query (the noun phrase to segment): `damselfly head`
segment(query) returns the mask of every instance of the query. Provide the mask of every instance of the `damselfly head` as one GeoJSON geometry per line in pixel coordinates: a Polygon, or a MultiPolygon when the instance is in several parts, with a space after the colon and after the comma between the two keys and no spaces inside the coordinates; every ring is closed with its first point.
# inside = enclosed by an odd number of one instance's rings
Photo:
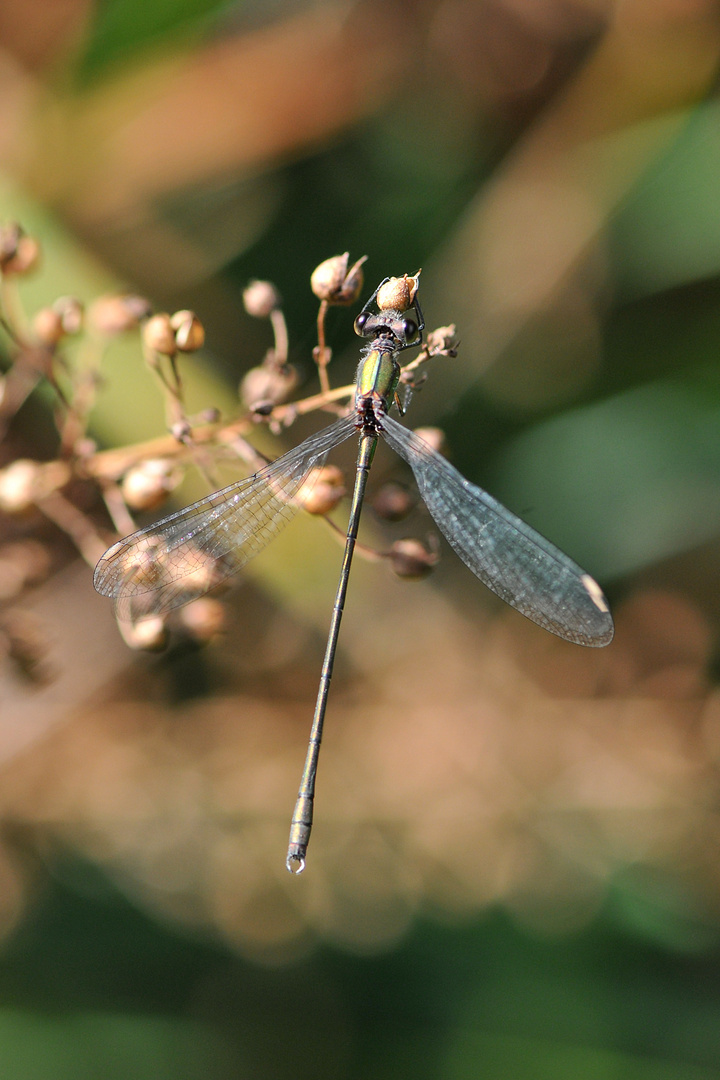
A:
{"type": "Polygon", "coordinates": [[[380,336],[392,337],[397,341],[397,346],[403,348],[414,343],[420,331],[417,322],[410,318],[390,317],[398,314],[394,312],[385,312],[375,315],[364,309],[355,319],[354,328],[358,336],[374,339],[380,336]]]}
{"type": "Polygon", "coordinates": [[[356,318],[354,324],[355,333],[371,340],[385,339],[393,350],[399,351],[422,342],[422,331],[424,327],[424,321],[417,298],[420,270],[414,275],[404,275],[398,278],[389,278],[383,281],[356,318]],[[404,314],[412,310],[414,318],[404,314]],[[373,304],[377,309],[377,314],[373,310],[373,304]]]}

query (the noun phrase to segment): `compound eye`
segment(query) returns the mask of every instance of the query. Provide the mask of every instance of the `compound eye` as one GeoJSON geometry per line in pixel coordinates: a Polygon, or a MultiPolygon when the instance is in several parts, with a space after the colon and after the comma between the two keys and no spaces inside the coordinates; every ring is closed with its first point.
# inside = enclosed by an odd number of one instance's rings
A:
{"type": "Polygon", "coordinates": [[[355,318],[354,325],[355,333],[359,336],[366,336],[364,331],[371,312],[363,311],[355,318]]]}
{"type": "Polygon", "coordinates": [[[411,344],[417,337],[419,332],[417,323],[413,320],[409,318],[403,319],[403,332],[406,344],[411,344]]]}

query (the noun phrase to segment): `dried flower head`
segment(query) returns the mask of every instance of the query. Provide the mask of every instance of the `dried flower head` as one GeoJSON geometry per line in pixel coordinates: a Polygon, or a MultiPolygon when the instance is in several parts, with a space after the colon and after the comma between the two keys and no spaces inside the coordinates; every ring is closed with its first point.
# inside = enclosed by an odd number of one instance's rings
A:
{"type": "Polygon", "coordinates": [[[372,500],[372,507],[377,516],[388,521],[398,521],[403,519],[414,507],[416,500],[410,491],[403,485],[393,481],[389,481],[381,486],[372,500]]]}
{"type": "Polygon", "coordinates": [[[309,513],[319,515],[327,514],[336,507],[345,494],[344,478],[341,470],[336,465],[325,465],[311,470],[307,478],[295,497],[299,505],[309,513]]]}
{"type": "Polygon", "coordinates": [[[428,333],[426,340],[426,349],[431,356],[441,355],[451,358],[457,356],[457,348],[458,342],[456,336],[456,329],[455,324],[449,324],[451,325],[439,327],[428,333]]]}
{"type": "Polygon", "coordinates": [[[54,301],[52,307],[60,316],[63,333],[67,335],[73,335],[79,333],[83,326],[84,310],[82,302],[77,298],[73,296],[61,296],[54,301]]]}
{"type": "Polygon", "coordinates": [[[25,578],[21,567],[12,559],[7,557],[4,549],[0,549],[0,603],[9,601],[20,595],[25,584],[25,578]]]}
{"type": "Polygon", "coordinates": [[[0,508],[8,513],[17,514],[25,513],[39,499],[64,486],[71,479],[71,470],[68,462],[56,461],[41,463],[27,459],[18,459],[0,471],[0,508]]]}
{"type": "Polygon", "coordinates": [[[175,340],[177,349],[183,352],[191,352],[199,350],[203,346],[205,339],[205,333],[203,325],[194,312],[187,310],[180,310],[171,316],[170,322],[175,334],[175,340]]]}
{"type": "Polygon", "coordinates": [[[46,579],[50,571],[51,557],[47,548],[38,541],[29,538],[22,540],[5,543],[0,548],[0,601],[14,598],[27,586],[35,585],[46,579]]]}
{"type": "Polygon", "coordinates": [[[392,546],[389,556],[392,568],[396,575],[405,579],[417,579],[427,576],[438,561],[438,552],[427,547],[420,541],[414,538],[406,538],[396,541],[392,546]]]}
{"type": "Polygon", "coordinates": [[[217,599],[210,597],[200,597],[181,608],[178,613],[178,621],[187,635],[199,644],[207,644],[225,630],[226,622],[226,611],[224,605],[217,599]]]}
{"type": "Polygon", "coordinates": [[[22,275],[29,272],[37,267],[40,256],[40,245],[36,239],[27,235],[18,223],[10,223],[0,228],[0,270],[7,275],[22,275]]]}
{"type": "Polygon", "coordinates": [[[89,325],[98,333],[108,336],[114,335],[137,327],[141,320],[150,317],[152,310],[150,303],[146,298],[131,294],[111,294],[97,298],[90,306],[87,315],[89,325]]]}
{"type": "Polygon", "coordinates": [[[348,271],[349,252],[332,257],[319,264],[311,275],[311,289],[318,298],[332,305],[346,305],[354,303],[362,290],[364,278],[361,267],[368,257],[363,255],[348,271]]]}
{"type": "Polygon", "coordinates": [[[7,262],[16,256],[21,238],[25,235],[21,226],[16,222],[8,222],[0,225],[0,267],[4,268],[7,262]]]}
{"type": "Polygon", "coordinates": [[[131,622],[118,619],[118,625],[121,635],[128,646],[134,650],[154,652],[162,651],[167,646],[168,634],[164,619],[160,616],[152,616],[135,622],[131,622]]]}
{"type": "Polygon", "coordinates": [[[131,510],[147,510],[155,508],[163,502],[170,492],[174,490],[182,480],[185,471],[176,463],[165,459],[149,459],[128,470],[121,483],[122,496],[131,510]]]}
{"type": "Polygon", "coordinates": [[[445,433],[439,427],[419,427],[414,429],[414,433],[438,453],[445,454],[447,449],[445,433]]]}
{"type": "Polygon", "coordinates": [[[421,272],[419,269],[415,275],[404,275],[398,278],[390,278],[378,291],[376,298],[377,307],[379,311],[390,310],[404,312],[411,307],[415,299],[419,286],[419,276],[421,272]]]}
{"type": "Polygon", "coordinates": [[[2,630],[7,654],[22,674],[34,683],[45,684],[53,680],[56,674],[48,660],[50,646],[44,624],[38,616],[31,612],[15,608],[3,618],[2,630]]]}
{"type": "Polygon", "coordinates": [[[64,337],[64,332],[61,315],[52,307],[43,307],[36,312],[32,320],[32,328],[35,339],[42,345],[52,349],[64,337]]]}
{"type": "Polygon", "coordinates": [[[161,313],[149,318],[142,330],[143,342],[146,348],[161,354],[171,356],[177,352],[177,345],[174,331],[169,314],[161,313]]]}
{"type": "Polygon", "coordinates": [[[182,443],[186,441],[191,434],[192,430],[191,424],[187,418],[184,417],[171,424],[169,429],[171,434],[178,442],[182,443]]]}
{"type": "Polygon", "coordinates": [[[18,459],[0,471],[0,508],[9,514],[20,514],[26,512],[34,503],[35,490],[40,468],[39,463],[26,459],[18,459]]]}
{"type": "Polygon", "coordinates": [[[252,316],[258,318],[268,318],[273,310],[277,309],[282,302],[279,294],[271,282],[259,280],[252,280],[243,291],[243,301],[246,311],[252,316]]]}
{"type": "Polygon", "coordinates": [[[286,400],[292,393],[297,385],[298,377],[296,369],[292,365],[286,364],[279,367],[268,365],[263,365],[250,369],[242,379],[239,388],[239,395],[248,408],[255,409],[264,404],[276,405],[286,400]]]}

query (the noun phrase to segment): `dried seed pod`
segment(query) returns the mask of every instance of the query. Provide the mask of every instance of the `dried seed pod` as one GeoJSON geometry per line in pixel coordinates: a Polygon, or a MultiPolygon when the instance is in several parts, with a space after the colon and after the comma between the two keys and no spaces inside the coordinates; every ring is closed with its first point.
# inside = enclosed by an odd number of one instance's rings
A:
{"type": "Polygon", "coordinates": [[[33,506],[40,467],[39,463],[26,459],[18,459],[0,471],[0,508],[9,514],[22,514],[33,506]]]}
{"type": "Polygon", "coordinates": [[[319,515],[327,514],[336,507],[345,494],[344,478],[341,470],[336,465],[325,465],[311,470],[308,476],[295,497],[298,504],[309,513],[319,515]]]}
{"type": "Polygon", "coordinates": [[[41,251],[38,241],[32,237],[25,235],[20,226],[13,224],[3,229],[3,235],[0,239],[0,268],[5,275],[23,275],[35,269],[39,263],[41,251]]]}
{"type": "Polygon", "coordinates": [[[183,550],[182,557],[176,552],[173,562],[178,590],[184,595],[183,603],[199,598],[212,589],[224,585],[228,577],[234,573],[235,567],[231,554],[225,562],[189,542],[183,550]]]}
{"type": "Polygon", "coordinates": [[[175,422],[170,426],[169,430],[171,434],[178,442],[183,443],[191,435],[192,429],[190,422],[185,417],[175,422]]]}
{"type": "Polygon", "coordinates": [[[173,552],[171,559],[159,538],[149,538],[146,547],[139,551],[127,552],[121,542],[108,549],[104,558],[113,558],[126,584],[134,587],[131,602],[120,607],[121,621],[126,621],[131,614],[133,620],[153,616],[154,593],[163,587],[168,599],[172,596],[175,602],[167,606],[178,606],[198,598],[225,581],[236,570],[232,555],[223,560],[196,546],[189,540],[173,552]]]}
{"type": "Polygon", "coordinates": [[[177,348],[174,330],[172,326],[170,316],[164,312],[150,318],[145,324],[142,331],[143,341],[147,349],[169,356],[175,355],[177,348]]]}
{"type": "Polygon", "coordinates": [[[0,225],[0,268],[4,268],[7,262],[16,256],[19,244],[21,239],[25,234],[21,226],[16,222],[8,222],[0,225]]]}
{"type": "Polygon", "coordinates": [[[434,427],[417,427],[413,432],[433,449],[439,453],[443,454],[447,451],[445,434],[440,428],[434,427]]]}
{"type": "Polygon", "coordinates": [[[45,580],[49,575],[52,563],[51,554],[44,544],[32,538],[27,538],[22,540],[9,542],[0,547],[0,558],[13,563],[21,571],[25,585],[36,585],[45,580]]]}
{"type": "Polygon", "coordinates": [[[61,315],[52,307],[43,307],[36,312],[32,320],[33,333],[39,343],[49,348],[56,346],[65,334],[61,315]]]}
{"type": "Polygon", "coordinates": [[[6,602],[19,596],[25,585],[25,577],[21,567],[13,560],[6,555],[4,549],[0,549],[0,602],[6,602]]]}
{"type": "Polygon", "coordinates": [[[182,480],[185,471],[177,463],[164,459],[149,459],[128,470],[121,483],[121,492],[128,507],[133,510],[150,510],[160,505],[182,480]]]}
{"type": "Polygon", "coordinates": [[[71,478],[70,466],[65,461],[54,461],[42,464],[28,459],[18,459],[0,471],[0,508],[8,513],[21,514],[29,510],[37,500],[64,486],[71,478]]]}
{"type": "Polygon", "coordinates": [[[81,460],[85,460],[89,458],[97,452],[98,446],[97,441],[89,437],[84,437],[76,440],[73,447],[74,456],[81,460]]]}
{"type": "Polygon", "coordinates": [[[376,303],[379,311],[391,310],[401,312],[408,310],[413,304],[418,290],[420,270],[414,275],[404,275],[398,278],[390,278],[378,291],[376,298],[376,303]]]}
{"type": "MultiPolygon", "coordinates": [[[[159,541],[149,542],[146,548],[130,555],[125,550],[120,561],[123,577],[128,583],[132,582],[138,589],[138,594],[142,596],[149,595],[152,590],[159,588],[166,583],[165,566],[166,558],[161,550],[159,541]]],[[[117,557],[124,546],[121,541],[106,551],[106,557],[115,552],[117,557]]],[[[132,602],[131,609],[134,617],[139,617],[143,614],[132,602]]],[[[117,620],[122,623],[127,620],[123,617],[117,620]]]]}
{"type": "Polygon", "coordinates": [[[221,413],[219,409],[215,407],[210,407],[201,411],[197,418],[200,423],[207,424],[213,424],[218,423],[221,417],[221,413]]]}
{"type": "Polygon", "coordinates": [[[240,382],[239,393],[242,400],[249,408],[256,409],[260,405],[267,403],[274,405],[285,401],[292,394],[298,383],[297,371],[292,365],[286,364],[279,367],[264,364],[249,370],[240,382]]]}
{"type": "Polygon", "coordinates": [[[81,302],[72,296],[64,296],[55,300],[51,306],[41,308],[33,318],[32,325],[37,340],[42,344],[49,347],[55,346],[64,336],[78,333],[82,329],[83,317],[83,308],[81,302]]]}
{"type": "Polygon", "coordinates": [[[203,346],[205,339],[205,333],[203,325],[194,312],[187,310],[180,310],[172,315],[170,321],[172,327],[175,332],[175,340],[178,350],[185,352],[191,352],[199,350],[203,346]]]}
{"type": "Polygon", "coordinates": [[[56,675],[48,661],[50,648],[44,624],[35,614],[15,608],[4,616],[2,629],[5,637],[7,655],[13,660],[24,676],[33,682],[40,684],[49,683],[56,675]]]}
{"type": "Polygon", "coordinates": [[[279,294],[272,283],[260,280],[252,280],[243,291],[243,301],[246,311],[252,316],[258,318],[268,318],[273,310],[277,309],[282,302],[279,294]]]}
{"type": "Polygon", "coordinates": [[[152,616],[135,622],[131,622],[118,619],[118,626],[123,639],[130,648],[140,651],[158,652],[163,650],[167,645],[168,635],[164,619],[160,616],[152,616]]]}
{"type": "Polygon", "coordinates": [[[361,268],[368,256],[363,256],[348,270],[349,252],[332,257],[319,264],[311,275],[311,287],[314,294],[321,300],[334,305],[346,305],[354,303],[357,299],[363,286],[364,277],[361,268]]]}
{"type": "Polygon", "coordinates": [[[442,355],[454,358],[457,354],[457,347],[458,343],[456,335],[456,327],[454,323],[449,325],[439,327],[429,332],[426,339],[426,348],[431,355],[442,355]]]}
{"type": "Polygon", "coordinates": [[[14,599],[27,585],[35,585],[46,579],[50,571],[51,559],[49,552],[40,542],[32,539],[4,543],[0,549],[0,600],[14,599]]]}
{"type": "Polygon", "coordinates": [[[393,481],[390,481],[382,485],[375,495],[372,501],[372,507],[377,516],[388,521],[398,521],[403,519],[414,507],[416,500],[411,493],[405,486],[393,481]]]}
{"type": "Polygon", "coordinates": [[[84,308],[80,300],[72,296],[63,296],[58,298],[54,301],[52,306],[53,310],[57,312],[61,319],[61,323],[64,334],[71,335],[77,334],[82,328],[84,315],[84,308]]]}
{"type": "Polygon", "coordinates": [[[223,632],[226,624],[226,613],[224,605],[216,599],[211,597],[201,597],[189,603],[178,611],[178,621],[188,636],[200,644],[206,644],[223,632]]]}
{"type": "Polygon", "coordinates": [[[98,298],[90,305],[87,315],[88,323],[96,332],[107,336],[111,336],[137,327],[141,320],[147,318],[151,315],[152,309],[150,302],[145,298],[132,294],[110,294],[98,298]]]}
{"type": "Polygon", "coordinates": [[[428,548],[415,538],[407,538],[396,541],[393,545],[389,554],[391,565],[395,574],[404,579],[417,579],[427,576],[438,561],[438,553],[428,548]]]}

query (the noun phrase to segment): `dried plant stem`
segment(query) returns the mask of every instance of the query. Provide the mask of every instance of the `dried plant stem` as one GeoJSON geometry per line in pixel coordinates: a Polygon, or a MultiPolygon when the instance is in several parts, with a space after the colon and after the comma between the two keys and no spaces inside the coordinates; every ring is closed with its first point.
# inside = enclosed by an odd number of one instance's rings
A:
{"type": "Polygon", "coordinates": [[[274,308],[270,314],[270,318],[274,339],[273,358],[275,363],[278,367],[282,367],[288,363],[289,341],[286,321],[283,313],[280,308],[274,308]]]}
{"type": "MultiPolygon", "coordinates": [[[[172,435],[166,435],[130,446],[112,449],[96,453],[84,463],[85,475],[95,479],[117,480],[132,466],[152,457],[179,458],[191,456],[191,448],[177,441],[172,435]]],[[[195,445],[213,443],[232,446],[239,436],[245,435],[257,427],[257,422],[248,416],[244,416],[229,424],[214,423],[195,428],[192,432],[192,440],[195,445]]],[[[295,418],[320,409],[329,403],[351,397],[355,386],[351,384],[286,405],[278,406],[273,410],[272,417],[280,423],[291,423],[295,418]]]]}
{"type": "Polygon", "coordinates": [[[88,517],[83,513],[59,491],[53,491],[37,499],[36,504],[39,510],[69,536],[88,565],[94,567],[106,546],[88,517]]]}
{"type": "Polygon", "coordinates": [[[326,345],[325,332],[325,321],[329,307],[327,300],[322,300],[320,304],[317,318],[318,344],[315,351],[315,356],[318,369],[319,378],[322,394],[326,395],[330,393],[330,385],[327,369],[330,359],[330,353],[326,345]]]}
{"type": "Polygon", "coordinates": [[[120,536],[135,532],[136,526],[124,500],[120,489],[114,481],[106,481],[101,484],[104,501],[116,530],[120,536]]]}

